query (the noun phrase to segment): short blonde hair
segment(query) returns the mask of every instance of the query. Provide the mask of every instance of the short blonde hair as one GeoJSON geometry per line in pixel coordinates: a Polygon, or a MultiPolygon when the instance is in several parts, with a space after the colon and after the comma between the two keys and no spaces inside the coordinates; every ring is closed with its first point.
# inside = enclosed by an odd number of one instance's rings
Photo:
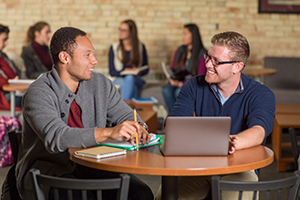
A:
{"type": "Polygon", "coordinates": [[[250,49],[249,44],[246,38],[242,35],[236,32],[228,31],[229,32],[224,32],[214,35],[212,39],[211,40],[212,45],[218,45],[227,47],[229,49],[230,59],[233,61],[239,61],[244,63],[245,66],[247,64],[250,54],[250,49]]]}

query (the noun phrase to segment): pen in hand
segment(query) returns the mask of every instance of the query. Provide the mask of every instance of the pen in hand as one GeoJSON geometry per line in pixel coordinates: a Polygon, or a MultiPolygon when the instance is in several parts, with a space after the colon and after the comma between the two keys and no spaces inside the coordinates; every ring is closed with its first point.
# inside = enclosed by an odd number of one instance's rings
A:
{"type": "MultiPolygon", "coordinates": [[[[136,142],[137,152],[138,150],[138,142],[139,144],[138,138],[138,134],[136,131],[136,142]]],[[[137,122],[136,109],[134,109],[134,121],[137,122]]]]}

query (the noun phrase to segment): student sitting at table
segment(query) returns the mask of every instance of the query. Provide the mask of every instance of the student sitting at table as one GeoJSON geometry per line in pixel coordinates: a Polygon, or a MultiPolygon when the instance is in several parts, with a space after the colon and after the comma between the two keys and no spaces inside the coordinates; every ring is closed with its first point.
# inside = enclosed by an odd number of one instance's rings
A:
{"type": "MultiPolygon", "coordinates": [[[[19,79],[20,71],[14,64],[7,56],[3,51],[3,49],[7,46],[8,42],[9,29],[8,27],[1,24],[0,25],[0,91],[0,110],[10,110],[10,93],[2,90],[3,85],[8,84],[8,79],[19,79]]],[[[15,101],[17,107],[21,107],[21,105],[22,97],[18,96],[15,101]]]]}
{"type": "Polygon", "coordinates": [[[51,36],[51,32],[49,24],[46,22],[40,21],[29,27],[28,31],[27,32],[26,42],[26,46],[22,48],[22,52],[21,55],[24,61],[26,69],[26,76],[31,79],[36,79],[39,75],[52,69],[52,61],[50,56],[48,44],[50,40],[51,36]]]}
{"type": "Polygon", "coordinates": [[[147,67],[135,75],[132,74],[122,75],[122,72],[136,71],[140,69],[137,68],[143,67],[148,65],[148,59],[146,49],[144,45],[139,41],[137,28],[135,22],[131,19],[121,22],[119,29],[119,41],[111,45],[109,52],[109,71],[111,76],[115,77],[114,84],[120,86],[120,92],[124,100],[130,99],[133,97],[138,97],[138,93],[140,89],[144,86],[144,81],[141,77],[147,74],[149,70],[147,67]]]}
{"type": "MultiPolygon", "coordinates": [[[[52,71],[45,73],[29,86],[23,98],[23,112],[24,120],[22,134],[22,142],[19,147],[19,154],[16,167],[17,187],[22,199],[35,200],[35,195],[31,175],[29,170],[35,168],[40,170],[42,174],[61,177],[95,179],[119,177],[119,173],[105,171],[89,168],[72,162],[69,158],[68,148],[77,147],[92,147],[108,139],[115,139],[122,138],[126,141],[134,141],[136,134],[143,143],[150,141],[150,136],[143,126],[143,122],[134,122],[134,112],[124,101],[111,81],[102,74],[93,72],[94,67],[98,62],[94,55],[94,49],[85,32],[73,27],[64,27],[57,30],[52,37],[50,45],[50,51],[54,66],[52,71]]],[[[153,200],[153,195],[151,189],[134,175],[130,175],[129,199],[153,200]]],[[[113,190],[103,192],[103,199],[115,199],[117,191],[113,190]]],[[[53,189],[49,190],[49,199],[53,200],[53,189]]],[[[95,197],[95,193],[89,194],[95,197]]]]}
{"type": "Polygon", "coordinates": [[[173,62],[171,68],[174,72],[174,74],[181,74],[181,76],[176,78],[170,78],[169,83],[165,86],[164,86],[162,91],[164,99],[169,111],[171,111],[176,101],[178,95],[180,91],[182,85],[191,77],[196,75],[205,74],[206,70],[205,63],[203,56],[204,52],[206,51],[203,45],[198,27],[196,24],[186,24],[183,29],[182,42],[183,43],[176,51],[174,55],[173,62]]]}
{"type": "MultiPolygon", "coordinates": [[[[168,116],[208,116],[231,116],[231,127],[229,141],[229,154],[233,154],[237,150],[252,147],[261,144],[265,138],[271,133],[274,124],[273,120],[275,116],[275,97],[272,91],[264,85],[243,74],[242,71],[247,63],[250,53],[250,49],[247,39],[242,35],[236,32],[225,32],[214,35],[211,41],[212,45],[209,51],[205,55],[205,59],[207,71],[205,75],[201,75],[191,78],[188,82],[183,85],[173,109],[168,116]]],[[[179,177],[178,190],[179,199],[205,199],[209,198],[211,189],[211,176],[179,177]]],[[[258,177],[254,169],[240,173],[224,175],[221,178],[225,180],[246,181],[253,182],[258,181],[258,177]]],[[[238,192],[222,191],[222,199],[227,200],[233,200],[238,199],[238,192]]],[[[245,193],[242,199],[252,199],[251,195],[245,193]]],[[[161,199],[160,189],[155,199],[161,199]]]]}

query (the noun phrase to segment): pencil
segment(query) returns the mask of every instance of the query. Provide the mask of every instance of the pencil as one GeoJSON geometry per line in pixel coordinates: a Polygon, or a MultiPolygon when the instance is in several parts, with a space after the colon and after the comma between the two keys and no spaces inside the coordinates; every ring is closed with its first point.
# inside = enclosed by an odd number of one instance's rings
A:
{"type": "MultiPolygon", "coordinates": [[[[138,142],[139,144],[138,137],[138,133],[136,133],[136,142],[137,152],[138,150],[138,142]]],[[[137,120],[136,109],[134,109],[134,120],[136,123],[137,120]]]]}

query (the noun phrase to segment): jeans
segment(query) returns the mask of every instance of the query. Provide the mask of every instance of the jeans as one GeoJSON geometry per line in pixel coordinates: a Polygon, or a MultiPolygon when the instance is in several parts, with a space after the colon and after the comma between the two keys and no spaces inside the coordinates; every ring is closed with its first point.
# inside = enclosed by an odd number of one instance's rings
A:
{"type": "Polygon", "coordinates": [[[116,85],[119,85],[120,87],[120,93],[124,100],[130,99],[134,97],[138,97],[138,93],[139,91],[143,86],[144,85],[144,81],[139,77],[134,75],[127,75],[123,77],[118,77],[112,82],[116,85]]]}
{"type": "MultiPolygon", "coordinates": [[[[82,166],[83,165],[77,165],[75,170],[72,174],[68,174],[61,176],[66,178],[89,179],[97,179],[118,178],[120,174],[120,173],[111,172],[94,169],[82,166]]],[[[152,192],[150,188],[143,182],[132,174],[129,174],[130,178],[129,192],[128,196],[128,200],[153,200],[154,197],[152,192]]],[[[111,200],[112,199],[116,199],[117,194],[116,190],[104,190],[102,194],[103,195],[103,199],[111,200]]],[[[59,189],[59,199],[62,200],[67,200],[67,194],[66,190],[61,189],[60,191],[59,189]]],[[[96,200],[96,192],[94,191],[88,191],[88,200],[96,200]]],[[[73,194],[73,200],[81,200],[81,192],[79,191],[74,191],[73,194]]],[[[49,192],[49,200],[53,200],[54,198],[54,192],[52,188],[51,188],[49,192]]]]}
{"type": "Polygon", "coordinates": [[[179,94],[181,87],[176,87],[172,86],[169,82],[166,86],[164,86],[162,91],[164,99],[169,111],[171,111],[174,106],[175,103],[177,99],[178,94],[179,94]]]}

